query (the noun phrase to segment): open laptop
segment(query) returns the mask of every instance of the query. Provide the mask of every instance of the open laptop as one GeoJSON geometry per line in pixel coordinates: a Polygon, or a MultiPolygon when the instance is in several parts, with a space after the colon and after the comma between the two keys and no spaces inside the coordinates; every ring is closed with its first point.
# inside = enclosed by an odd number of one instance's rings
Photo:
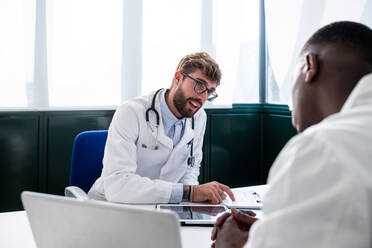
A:
{"type": "Polygon", "coordinates": [[[140,209],[130,206],[92,200],[82,201],[72,198],[25,191],[21,195],[22,202],[27,214],[36,243],[38,248],[63,247],[71,247],[78,248],[85,247],[90,248],[129,247],[133,248],[140,247],[163,247],[176,248],[181,247],[180,227],[179,226],[178,217],[173,212],[162,212],[154,210],[140,209]]]}

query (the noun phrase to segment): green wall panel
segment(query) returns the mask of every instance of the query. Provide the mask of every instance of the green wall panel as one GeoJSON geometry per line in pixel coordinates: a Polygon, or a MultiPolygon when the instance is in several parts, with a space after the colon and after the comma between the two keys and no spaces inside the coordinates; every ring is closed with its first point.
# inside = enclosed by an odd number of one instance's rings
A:
{"type": "Polygon", "coordinates": [[[210,119],[210,164],[210,180],[215,180],[223,183],[231,187],[237,187],[247,185],[252,185],[260,183],[260,134],[261,129],[260,124],[260,116],[256,114],[211,114],[210,119]]]}
{"type": "Polygon", "coordinates": [[[54,194],[63,194],[65,188],[69,183],[70,166],[72,149],[73,143],[75,136],[81,132],[89,130],[103,130],[108,128],[112,118],[113,111],[109,111],[111,112],[98,114],[89,113],[71,114],[65,113],[49,116],[48,121],[48,150],[47,154],[48,158],[47,177],[47,192],[54,194]]]}
{"type": "Polygon", "coordinates": [[[262,153],[263,151],[262,172],[262,177],[265,183],[270,169],[274,161],[278,154],[290,138],[297,134],[297,131],[293,127],[291,121],[291,116],[283,115],[268,114],[263,116],[263,142],[263,146],[262,153]]]}
{"type": "MultiPolygon", "coordinates": [[[[28,111],[0,112],[0,192],[2,196],[0,203],[0,212],[23,209],[19,198],[21,191],[26,190],[45,192],[55,194],[63,194],[63,190],[68,184],[73,140],[78,133],[88,130],[102,130],[108,128],[115,110],[90,110],[88,111],[28,111]]],[[[216,180],[233,187],[265,183],[268,172],[277,155],[284,145],[296,132],[291,126],[290,113],[285,105],[259,104],[240,104],[227,109],[207,109],[207,125],[204,139],[202,168],[199,178],[200,183],[216,180]]]]}
{"type": "Polygon", "coordinates": [[[17,210],[23,209],[20,199],[20,193],[24,190],[39,191],[39,168],[38,163],[39,149],[38,145],[39,145],[38,133],[39,129],[39,115],[19,114],[14,115],[0,115],[0,149],[1,153],[0,172],[0,193],[1,197],[0,212],[4,211],[17,210]]]}

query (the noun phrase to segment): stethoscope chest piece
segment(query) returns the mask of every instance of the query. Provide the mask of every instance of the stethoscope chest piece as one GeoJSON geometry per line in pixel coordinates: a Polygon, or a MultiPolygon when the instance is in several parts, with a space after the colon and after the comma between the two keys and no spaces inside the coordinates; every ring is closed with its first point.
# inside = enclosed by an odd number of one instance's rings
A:
{"type": "Polygon", "coordinates": [[[195,163],[195,157],[194,156],[190,156],[187,161],[188,166],[193,167],[194,167],[195,163]]]}

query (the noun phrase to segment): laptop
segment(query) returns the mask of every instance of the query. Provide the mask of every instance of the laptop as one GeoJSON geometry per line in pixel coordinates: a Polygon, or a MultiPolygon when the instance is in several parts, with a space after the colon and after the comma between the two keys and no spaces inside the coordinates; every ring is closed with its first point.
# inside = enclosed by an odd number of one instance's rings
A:
{"type": "Polygon", "coordinates": [[[91,248],[129,247],[133,248],[140,247],[163,247],[176,248],[181,247],[180,229],[177,215],[169,211],[160,211],[143,209],[139,209],[132,206],[111,203],[93,200],[82,201],[74,198],[24,191],[21,195],[22,202],[27,214],[37,247],[42,248],[58,247],[91,248]]]}

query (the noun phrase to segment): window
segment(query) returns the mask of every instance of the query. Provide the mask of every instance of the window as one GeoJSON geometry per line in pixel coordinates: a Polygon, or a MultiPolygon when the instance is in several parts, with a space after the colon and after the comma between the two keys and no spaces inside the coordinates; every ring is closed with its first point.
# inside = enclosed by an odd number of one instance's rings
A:
{"type": "Polygon", "coordinates": [[[171,85],[176,67],[180,59],[186,54],[200,50],[201,26],[201,0],[184,0],[180,1],[168,0],[152,1],[154,0],[143,0],[143,30],[142,41],[143,51],[142,88],[141,93],[144,94],[159,88],[167,88],[171,85]]]}
{"type": "Polygon", "coordinates": [[[35,1],[29,0],[11,0],[7,1],[0,1],[0,32],[1,30],[0,47],[0,107],[27,107],[29,98],[26,96],[31,93],[30,83],[32,85],[34,74],[34,49],[35,5],[35,1]]]}
{"type": "Polygon", "coordinates": [[[4,70],[0,75],[2,96],[0,102],[0,107],[29,107],[34,108],[57,107],[78,107],[119,105],[123,100],[149,92],[161,87],[170,87],[178,61],[186,54],[201,50],[209,52],[220,65],[223,75],[218,98],[213,104],[230,104],[234,102],[257,102],[258,88],[258,0],[253,1],[237,0],[228,1],[218,0],[161,0],[157,1],[145,0],[119,0],[41,0],[37,1],[23,0],[2,0],[1,5],[1,25],[6,34],[0,42],[0,49],[5,56],[1,56],[0,64],[4,70]]]}
{"type": "Polygon", "coordinates": [[[90,0],[47,0],[47,61],[49,100],[49,105],[53,107],[72,106],[94,106],[117,105],[121,102],[121,78],[123,18],[123,6],[122,1],[90,0]]]}
{"type": "Polygon", "coordinates": [[[307,40],[314,32],[323,26],[335,21],[346,20],[360,22],[370,27],[372,26],[372,1],[358,0],[354,1],[344,0],[315,1],[311,0],[292,1],[288,0],[284,1],[268,0],[265,3],[266,27],[268,50],[268,102],[275,103],[287,104],[290,100],[292,84],[292,74],[297,62],[297,59],[300,51],[307,40]]]}
{"type": "Polygon", "coordinates": [[[142,94],[163,87],[167,87],[171,85],[176,66],[182,57],[189,53],[201,50],[207,51],[211,56],[215,58],[223,73],[221,83],[217,90],[219,96],[213,104],[229,104],[233,103],[258,102],[258,44],[259,22],[258,1],[235,0],[231,1],[218,0],[212,1],[188,0],[179,1],[167,0],[154,1],[143,0],[143,45],[142,94]]]}
{"type": "Polygon", "coordinates": [[[219,86],[218,91],[222,92],[216,100],[216,104],[247,103],[258,102],[258,89],[259,85],[258,74],[259,21],[259,8],[258,1],[234,0],[232,1],[218,0],[213,2],[215,3],[213,17],[213,46],[215,49],[215,57],[221,68],[223,74],[220,88],[219,86]]]}
{"type": "Polygon", "coordinates": [[[300,49],[312,33],[322,26],[337,20],[353,20],[372,26],[372,1],[364,0],[331,0],[327,1],[315,0],[284,1],[268,0],[157,0],[63,0],[1,0],[0,5],[0,29],[3,35],[0,40],[0,108],[24,107],[28,108],[117,106],[124,100],[164,87],[170,87],[178,61],[186,54],[201,50],[208,52],[219,64],[223,74],[221,84],[217,90],[219,96],[212,104],[217,106],[235,103],[252,103],[263,102],[287,104],[290,98],[292,83],[291,77],[300,49]],[[266,35],[267,53],[259,53],[259,35],[266,35]],[[260,82],[259,69],[266,72],[267,82],[260,82]],[[266,89],[267,99],[258,98],[260,89],[266,89]],[[264,17],[266,25],[260,29],[259,21],[264,17]],[[266,60],[266,67],[261,64],[259,68],[259,58],[266,60]],[[264,2],[265,10],[259,8],[264,2]]]}

